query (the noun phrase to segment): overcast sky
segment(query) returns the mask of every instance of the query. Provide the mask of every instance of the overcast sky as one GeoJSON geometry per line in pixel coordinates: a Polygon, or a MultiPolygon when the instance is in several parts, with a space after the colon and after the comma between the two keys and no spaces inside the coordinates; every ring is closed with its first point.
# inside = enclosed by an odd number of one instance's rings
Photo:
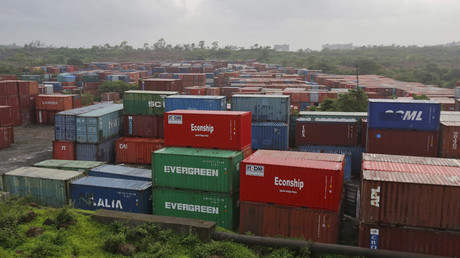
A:
{"type": "Polygon", "coordinates": [[[460,0],[283,0],[99,0],[0,0],[0,44],[22,44],[37,40],[53,46],[86,47],[105,44],[116,45],[124,41],[136,48],[141,47],[147,42],[151,45],[161,38],[170,44],[198,43],[202,39],[208,46],[214,41],[219,41],[219,46],[232,45],[248,47],[255,44],[273,47],[274,44],[290,44],[290,51],[308,48],[320,51],[322,44],[351,43],[355,45],[436,45],[460,40],[460,0]]]}

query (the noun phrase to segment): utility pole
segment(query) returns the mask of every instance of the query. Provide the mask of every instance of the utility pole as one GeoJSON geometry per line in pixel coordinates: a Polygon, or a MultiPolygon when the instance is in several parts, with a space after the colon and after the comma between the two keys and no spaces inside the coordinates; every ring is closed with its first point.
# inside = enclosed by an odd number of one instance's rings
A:
{"type": "Polygon", "coordinates": [[[360,59],[356,60],[356,67],[355,65],[356,71],[356,78],[357,82],[356,85],[356,89],[359,89],[359,60],[360,59]]]}

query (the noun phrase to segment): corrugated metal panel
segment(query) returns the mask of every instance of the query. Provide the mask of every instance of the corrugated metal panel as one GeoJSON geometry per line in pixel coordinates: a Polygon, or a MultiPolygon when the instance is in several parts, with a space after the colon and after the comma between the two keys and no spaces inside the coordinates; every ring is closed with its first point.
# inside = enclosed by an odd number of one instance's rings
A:
{"type": "Polygon", "coordinates": [[[321,144],[322,145],[352,146],[356,146],[358,143],[358,123],[356,119],[346,119],[324,118],[318,118],[314,121],[310,118],[298,118],[296,124],[296,146],[321,144]]]}
{"type": "Polygon", "coordinates": [[[165,112],[171,111],[179,109],[180,110],[219,110],[226,111],[226,96],[197,96],[177,95],[174,96],[170,96],[166,97],[165,102],[165,112]]]}
{"type": "Polygon", "coordinates": [[[123,103],[124,107],[124,114],[137,115],[163,115],[164,111],[165,103],[164,103],[166,96],[175,95],[179,92],[167,91],[139,91],[126,91],[124,94],[124,99],[123,103]]]}
{"type": "Polygon", "coordinates": [[[73,100],[72,96],[64,95],[37,95],[36,98],[36,108],[39,110],[50,110],[59,111],[68,110],[73,108],[73,100]]]}
{"type": "Polygon", "coordinates": [[[232,150],[241,150],[251,145],[251,117],[249,112],[221,111],[208,111],[177,110],[165,113],[165,146],[174,147],[214,148],[232,150]]]}
{"type": "Polygon", "coordinates": [[[74,171],[60,170],[35,167],[22,167],[8,172],[4,174],[4,180],[5,190],[14,196],[31,196],[32,201],[55,207],[61,207],[68,204],[68,193],[69,189],[68,186],[70,182],[83,176],[83,173],[74,171]]]}
{"type": "Polygon", "coordinates": [[[154,138],[164,138],[164,115],[158,116],[134,115],[123,115],[123,132],[125,136],[131,136],[154,138]]]}
{"type": "Polygon", "coordinates": [[[53,141],[53,157],[54,159],[65,160],[74,160],[75,158],[75,142],[71,141],[53,141]]]}
{"type": "Polygon", "coordinates": [[[389,162],[367,161],[363,161],[363,170],[391,171],[413,173],[432,174],[451,175],[455,176],[456,175],[460,175],[460,167],[442,166],[438,166],[418,164],[395,163],[389,162]]]}
{"type": "Polygon", "coordinates": [[[90,169],[105,164],[104,162],[91,161],[73,160],[61,160],[53,159],[51,160],[46,160],[34,164],[35,167],[53,168],[58,169],[66,170],[83,172],[87,173],[90,169]]]}
{"type": "Polygon", "coordinates": [[[243,153],[239,151],[213,150],[204,149],[182,148],[163,148],[152,153],[152,161],[153,181],[155,186],[191,189],[215,192],[232,193],[238,190],[239,186],[240,162],[243,158],[243,153]]]}
{"type": "Polygon", "coordinates": [[[428,229],[407,227],[385,226],[381,225],[365,224],[361,223],[359,227],[359,238],[358,245],[361,247],[376,249],[382,249],[433,255],[455,257],[460,254],[460,232],[434,230],[428,229]]]}
{"type": "Polygon", "coordinates": [[[126,137],[121,137],[116,141],[115,146],[116,159],[116,163],[123,163],[146,164],[151,164],[152,152],[156,150],[160,149],[164,147],[164,139],[150,138],[126,137]]]}
{"type": "Polygon", "coordinates": [[[283,150],[288,150],[289,130],[288,123],[274,122],[252,122],[252,148],[255,150],[260,149],[283,150]]]}
{"type": "Polygon", "coordinates": [[[272,157],[274,158],[289,159],[313,160],[318,161],[338,162],[340,163],[344,162],[344,155],[331,154],[327,153],[313,153],[307,152],[289,151],[267,150],[259,150],[252,154],[254,155],[252,156],[272,157]]]}
{"type": "Polygon", "coordinates": [[[314,120],[317,118],[353,118],[358,120],[362,119],[367,118],[367,112],[333,112],[313,111],[302,111],[298,113],[300,117],[310,118],[314,120]]]}
{"type": "Polygon", "coordinates": [[[387,162],[398,163],[415,164],[426,165],[441,166],[460,167],[460,160],[454,159],[439,158],[425,157],[408,156],[400,155],[377,154],[367,153],[363,153],[362,158],[363,161],[370,161],[387,162]]]}
{"type": "Polygon", "coordinates": [[[341,214],[334,212],[324,211],[305,208],[293,207],[259,203],[249,202],[240,202],[240,225],[239,230],[240,234],[244,234],[248,232],[260,236],[284,237],[297,238],[302,238],[308,241],[327,243],[333,244],[338,242],[341,220],[341,214]]]}
{"type": "Polygon", "coordinates": [[[107,107],[77,116],[76,122],[77,128],[77,142],[82,143],[96,143],[101,142],[114,136],[120,135],[122,131],[122,115],[123,105],[119,104],[115,104],[107,107]]]}
{"type": "Polygon", "coordinates": [[[218,226],[231,230],[235,230],[238,226],[239,222],[238,194],[231,195],[211,192],[192,191],[164,188],[159,188],[155,187],[153,193],[153,214],[156,215],[178,217],[191,218],[216,222],[218,226]]]}
{"type": "MultiPolygon", "coordinates": [[[[240,191],[240,199],[243,201],[250,201],[311,208],[338,211],[340,201],[342,194],[344,163],[301,159],[297,158],[299,154],[295,152],[296,158],[290,158],[285,156],[275,157],[272,155],[253,155],[241,162],[240,191]]],[[[341,155],[342,161],[345,156],[341,155]]]]}
{"type": "Polygon", "coordinates": [[[85,177],[74,181],[70,185],[70,197],[76,209],[77,208],[89,210],[104,209],[138,213],[142,213],[151,214],[152,210],[151,195],[152,197],[152,183],[144,181],[122,179],[102,177],[85,177]]]}
{"type": "MultiPolygon", "coordinates": [[[[369,170],[363,170],[363,178],[368,180],[372,180],[390,182],[410,183],[417,184],[437,185],[450,186],[459,186],[460,182],[459,174],[457,168],[451,167],[440,167],[440,169],[435,169],[423,172],[415,171],[402,171],[369,170]],[[446,170],[443,174],[443,169],[446,170]]],[[[431,167],[426,165],[416,165],[418,166],[427,167],[431,167]]],[[[390,163],[380,163],[383,164],[392,164],[390,163]]],[[[414,163],[410,165],[416,166],[414,163]]]]}
{"type": "Polygon", "coordinates": [[[262,122],[270,121],[275,122],[289,122],[290,108],[290,96],[280,95],[233,95],[231,101],[231,111],[250,111],[252,115],[252,120],[262,122]]]}
{"type": "Polygon", "coordinates": [[[436,157],[437,155],[439,132],[415,131],[392,130],[368,129],[367,137],[366,152],[374,153],[387,154],[402,155],[419,156],[436,157]]]}
{"type": "Polygon", "coordinates": [[[440,137],[439,151],[439,155],[442,157],[459,158],[460,156],[459,136],[460,130],[460,121],[458,122],[441,122],[440,137]]]}
{"type": "Polygon", "coordinates": [[[363,170],[361,190],[361,208],[360,221],[366,223],[378,223],[424,227],[459,230],[460,228],[460,198],[460,172],[456,175],[430,174],[378,171],[363,170]]]}
{"type": "Polygon", "coordinates": [[[79,160],[94,161],[111,162],[115,162],[115,141],[120,137],[114,137],[107,140],[96,144],[80,143],[76,143],[76,159],[79,160]]]}
{"type": "Polygon", "coordinates": [[[89,176],[100,177],[117,178],[122,179],[135,180],[152,182],[152,170],[148,169],[135,168],[117,165],[103,165],[93,168],[91,168],[88,173],[89,176]]]}
{"type": "Polygon", "coordinates": [[[439,128],[441,105],[437,102],[429,100],[399,100],[377,99],[370,99],[368,106],[368,128],[375,129],[391,129],[414,130],[437,131],[439,128]]]}

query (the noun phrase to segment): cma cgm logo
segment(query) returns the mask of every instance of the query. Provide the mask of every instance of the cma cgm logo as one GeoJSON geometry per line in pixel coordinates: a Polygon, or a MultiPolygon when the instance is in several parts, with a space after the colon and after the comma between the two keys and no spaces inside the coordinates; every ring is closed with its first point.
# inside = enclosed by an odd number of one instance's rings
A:
{"type": "Polygon", "coordinates": [[[422,121],[422,117],[423,111],[400,110],[395,111],[391,110],[386,110],[384,114],[383,115],[384,120],[395,121],[405,120],[408,121],[422,121]]]}

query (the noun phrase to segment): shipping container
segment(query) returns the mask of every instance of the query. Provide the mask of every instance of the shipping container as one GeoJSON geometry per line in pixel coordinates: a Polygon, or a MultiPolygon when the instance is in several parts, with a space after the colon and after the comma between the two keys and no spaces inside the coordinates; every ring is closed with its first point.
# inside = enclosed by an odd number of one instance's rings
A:
{"type": "Polygon", "coordinates": [[[360,223],[359,230],[359,235],[358,246],[366,248],[377,249],[382,249],[405,252],[409,252],[430,255],[456,257],[460,254],[460,232],[456,231],[451,231],[437,230],[402,226],[378,225],[360,223]]]}
{"type": "MultiPolygon", "coordinates": [[[[366,223],[374,223],[389,224],[445,229],[460,230],[460,200],[456,197],[460,196],[460,172],[451,171],[447,174],[430,171],[426,173],[363,170],[361,186],[361,208],[360,221],[366,223]]],[[[454,169],[451,167],[441,167],[444,169],[454,169]]]]}
{"type": "Polygon", "coordinates": [[[6,148],[10,146],[13,141],[14,143],[14,135],[12,135],[13,130],[9,129],[13,127],[0,127],[0,149],[6,148]]]}
{"type": "Polygon", "coordinates": [[[458,166],[454,167],[450,166],[442,166],[432,165],[418,164],[394,163],[390,162],[368,161],[363,161],[362,166],[363,170],[382,171],[386,171],[406,173],[434,174],[452,175],[453,176],[460,174],[460,167],[458,166]]]}
{"type": "Polygon", "coordinates": [[[225,96],[201,96],[179,95],[175,95],[166,97],[165,102],[165,112],[176,110],[220,110],[225,111],[227,103],[225,96]]]}
{"type": "Polygon", "coordinates": [[[368,161],[385,162],[396,163],[413,164],[428,165],[439,166],[456,167],[460,167],[460,160],[456,159],[439,158],[427,157],[407,156],[403,155],[395,155],[381,154],[363,153],[362,157],[362,161],[368,161]]]}
{"type": "Polygon", "coordinates": [[[296,238],[300,238],[309,241],[335,244],[338,242],[341,225],[341,214],[338,212],[325,211],[306,208],[294,207],[252,202],[246,202],[242,201],[240,204],[240,225],[239,230],[240,234],[250,233],[259,236],[263,236],[296,238]]]}
{"type": "Polygon", "coordinates": [[[37,95],[36,98],[36,109],[39,110],[61,111],[68,110],[73,108],[73,97],[69,95],[37,95]]]}
{"type": "Polygon", "coordinates": [[[360,146],[364,148],[366,148],[367,130],[367,119],[362,119],[361,122],[360,139],[360,146]]]}
{"type": "Polygon", "coordinates": [[[8,126],[12,126],[13,124],[13,114],[11,106],[1,106],[0,104],[0,125],[1,127],[8,126]]]}
{"type": "Polygon", "coordinates": [[[123,102],[124,108],[124,114],[135,115],[149,115],[160,116],[164,114],[165,102],[165,97],[172,95],[177,95],[179,92],[169,91],[142,91],[133,90],[124,92],[124,98],[123,102]]]}
{"type": "Polygon", "coordinates": [[[198,219],[217,222],[217,226],[230,230],[234,230],[238,227],[239,221],[238,194],[231,195],[221,193],[198,191],[173,189],[167,188],[155,187],[153,191],[153,214],[155,215],[177,217],[198,219]]]}
{"type": "Polygon", "coordinates": [[[70,185],[70,196],[75,208],[89,210],[103,209],[137,213],[152,214],[152,204],[151,200],[152,196],[152,183],[144,181],[121,179],[116,178],[98,177],[89,176],[73,181],[70,185]]]}
{"type": "Polygon", "coordinates": [[[252,115],[252,121],[256,122],[257,121],[264,122],[268,121],[277,122],[288,122],[290,113],[290,96],[280,95],[233,95],[231,99],[231,111],[250,111],[252,115]]]}
{"type": "Polygon", "coordinates": [[[115,101],[120,99],[120,94],[117,92],[106,92],[101,94],[101,101],[105,102],[108,101],[115,101]]]}
{"type": "Polygon", "coordinates": [[[373,129],[368,128],[366,148],[366,152],[371,153],[389,154],[400,155],[416,156],[437,157],[438,141],[439,133],[436,131],[432,132],[424,131],[391,130],[373,129]]]}
{"type": "Polygon", "coordinates": [[[338,211],[340,202],[342,195],[344,171],[344,155],[338,154],[312,154],[300,152],[281,152],[277,156],[275,152],[257,152],[245,159],[241,163],[240,190],[240,200],[284,205],[334,211],[338,211]],[[316,156],[321,156],[334,158],[342,160],[339,162],[334,162],[311,159],[316,156]]]}
{"type": "Polygon", "coordinates": [[[347,146],[358,146],[358,121],[355,119],[345,119],[323,118],[318,118],[314,121],[310,118],[298,118],[296,122],[296,146],[309,145],[324,145],[347,146]]]}
{"type": "Polygon", "coordinates": [[[182,80],[176,79],[160,79],[156,78],[158,79],[144,79],[143,84],[139,84],[139,88],[140,90],[151,91],[174,91],[179,93],[183,91],[183,89],[182,80]]]}
{"type": "Polygon", "coordinates": [[[102,165],[90,169],[88,173],[89,176],[98,177],[103,177],[123,179],[133,180],[144,181],[152,182],[152,171],[149,169],[145,169],[129,167],[118,165],[102,165]]]}
{"type": "Polygon", "coordinates": [[[113,162],[115,161],[115,141],[120,137],[116,136],[114,137],[98,143],[76,143],[76,160],[92,161],[113,162]]]}
{"type": "Polygon", "coordinates": [[[18,90],[19,96],[34,96],[39,94],[38,87],[38,83],[34,81],[18,81],[17,86],[18,84],[18,90]]]}
{"type": "Polygon", "coordinates": [[[75,142],[71,141],[53,141],[53,159],[62,160],[75,160],[75,142]]]}
{"type": "Polygon", "coordinates": [[[84,114],[93,111],[98,110],[102,108],[115,105],[111,103],[102,103],[100,104],[92,105],[80,108],[73,109],[60,112],[55,115],[55,139],[59,141],[76,141],[77,137],[76,136],[76,119],[78,115],[84,114]]]}
{"type": "Polygon", "coordinates": [[[250,112],[223,111],[204,111],[182,110],[178,110],[165,113],[165,146],[172,147],[216,148],[230,150],[241,150],[251,145],[251,116],[250,112]]]}
{"type": "Polygon", "coordinates": [[[460,158],[460,146],[458,146],[459,140],[460,126],[460,122],[441,122],[440,134],[439,149],[439,156],[447,158],[460,158]]]}
{"type": "Polygon", "coordinates": [[[32,166],[37,167],[53,168],[57,169],[75,171],[84,172],[86,175],[90,169],[100,166],[105,164],[105,162],[90,161],[74,160],[58,160],[55,159],[51,160],[45,160],[41,162],[36,163],[32,166]]]}
{"type": "Polygon", "coordinates": [[[284,150],[288,150],[289,146],[289,128],[288,123],[276,122],[252,122],[252,149],[256,150],[259,149],[284,150]]]}
{"type": "Polygon", "coordinates": [[[82,114],[77,116],[76,121],[77,143],[98,143],[115,136],[121,135],[122,129],[122,115],[123,105],[119,104],[114,104],[97,110],[82,114]]]}
{"type": "Polygon", "coordinates": [[[430,100],[409,100],[375,99],[369,99],[368,106],[368,128],[373,129],[387,129],[410,130],[433,131],[437,131],[439,128],[441,106],[438,102],[430,100]]]}
{"type": "Polygon", "coordinates": [[[164,139],[150,138],[126,137],[120,137],[115,143],[115,153],[116,157],[115,159],[116,163],[124,163],[147,164],[151,164],[152,152],[156,150],[160,149],[164,147],[164,139]]]}
{"type": "Polygon", "coordinates": [[[23,167],[10,171],[4,174],[4,183],[6,192],[8,192],[13,196],[22,196],[20,197],[30,196],[33,202],[44,204],[54,207],[62,207],[69,203],[69,183],[82,177],[83,177],[83,173],[75,171],[60,170],[36,167],[23,167]]]}
{"type": "Polygon", "coordinates": [[[135,137],[160,138],[164,138],[164,115],[159,116],[137,115],[123,115],[123,130],[124,136],[135,137]]]}
{"type": "Polygon", "coordinates": [[[53,91],[59,92],[62,91],[63,87],[62,82],[54,81],[45,81],[47,82],[43,82],[43,84],[52,85],[53,85],[53,91]]]}
{"type": "Polygon", "coordinates": [[[155,186],[177,188],[182,188],[214,192],[233,193],[239,189],[240,173],[240,163],[243,159],[243,153],[240,151],[214,150],[205,149],[181,148],[168,147],[156,151],[152,153],[152,160],[153,182],[155,186]]]}
{"type": "MultiPolygon", "coordinates": [[[[54,124],[54,117],[57,112],[59,112],[60,111],[50,110],[37,110],[36,113],[36,122],[39,124],[46,124],[50,125],[54,124]]],[[[25,119],[22,118],[24,117],[21,117],[21,121],[24,122],[30,121],[30,117],[29,116],[29,120],[25,119]]],[[[21,111],[21,116],[22,116],[22,112],[21,111]]]]}

